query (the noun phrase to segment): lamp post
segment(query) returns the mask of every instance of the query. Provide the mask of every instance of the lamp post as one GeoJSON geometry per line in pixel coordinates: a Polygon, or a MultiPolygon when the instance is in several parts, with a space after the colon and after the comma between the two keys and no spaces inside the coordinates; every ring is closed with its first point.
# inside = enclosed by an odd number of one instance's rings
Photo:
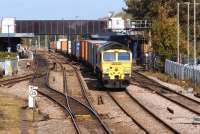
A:
{"type": "Polygon", "coordinates": [[[199,4],[200,4],[200,3],[196,3],[196,0],[194,0],[194,3],[187,2],[181,3],[177,3],[177,62],[180,62],[180,47],[179,49],[180,45],[180,21],[179,14],[180,4],[187,4],[187,15],[188,13],[187,18],[187,59],[189,65],[190,48],[190,5],[193,4],[194,6],[194,65],[198,64],[197,63],[196,48],[196,5],[199,4]]]}
{"type": "Polygon", "coordinates": [[[196,0],[194,0],[194,65],[198,64],[197,63],[196,50],[196,0]]]}
{"type": "Polygon", "coordinates": [[[179,13],[180,3],[177,3],[177,61],[179,64],[180,60],[180,56],[179,58],[180,52],[179,48],[180,46],[180,40],[179,42],[180,38],[180,30],[179,17],[179,13]]]}
{"type": "Polygon", "coordinates": [[[9,35],[10,31],[11,30],[9,30],[11,25],[7,25],[8,27],[8,47],[7,48],[8,52],[11,52],[10,39],[10,33],[9,35]]]}
{"type": "Polygon", "coordinates": [[[110,23],[110,25],[111,31],[113,27],[111,26],[113,25],[112,22],[112,17],[114,13],[115,12],[111,11],[108,13],[109,22],[108,27],[110,23]]]}
{"type": "Polygon", "coordinates": [[[190,2],[187,3],[188,11],[188,19],[187,28],[188,26],[187,31],[187,42],[188,56],[188,65],[189,65],[190,51],[190,47],[189,49],[190,45],[190,2]]]}
{"type": "MultiPolygon", "coordinates": [[[[194,0],[194,65],[192,66],[197,67],[195,66],[197,63],[196,50],[196,0],[194,0]]],[[[196,73],[194,73],[194,79],[195,87],[194,87],[196,90],[196,73]]],[[[194,71],[195,71],[195,70],[194,69],[194,71]]]]}

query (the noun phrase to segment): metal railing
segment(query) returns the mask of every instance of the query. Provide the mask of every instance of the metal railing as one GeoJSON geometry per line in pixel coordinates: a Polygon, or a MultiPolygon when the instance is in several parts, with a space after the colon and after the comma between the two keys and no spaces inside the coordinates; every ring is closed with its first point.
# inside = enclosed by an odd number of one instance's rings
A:
{"type": "Polygon", "coordinates": [[[180,80],[190,80],[196,83],[199,83],[200,85],[200,66],[196,65],[181,64],[173,61],[167,60],[166,59],[165,66],[165,73],[166,73],[171,76],[180,80]]]}

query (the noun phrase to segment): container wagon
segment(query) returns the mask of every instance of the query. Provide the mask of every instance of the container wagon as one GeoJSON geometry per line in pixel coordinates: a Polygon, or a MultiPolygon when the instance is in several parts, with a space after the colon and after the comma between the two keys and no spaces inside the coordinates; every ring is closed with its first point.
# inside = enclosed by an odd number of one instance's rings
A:
{"type": "Polygon", "coordinates": [[[84,62],[90,65],[90,66],[97,75],[97,76],[102,82],[105,87],[110,88],[125,88],[129,85],[130,77],[131,79],[132,65],[132,54],[129,48],[123,44],[121,44],[116,42],[112,42],[95,40],[81,40],[80,43],[76,43],[74,44],[76,45],[71,48],[75,47],[75,49],[72,49],[72,54],[79,58],[84,62]]]}

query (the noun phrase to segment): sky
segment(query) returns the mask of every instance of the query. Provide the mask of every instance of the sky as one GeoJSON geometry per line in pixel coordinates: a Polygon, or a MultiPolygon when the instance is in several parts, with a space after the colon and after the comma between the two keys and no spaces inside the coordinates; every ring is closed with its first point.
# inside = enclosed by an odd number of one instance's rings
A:
{"type": "Polygon", "coordinates": [[[117,12],[121,11],[124,6],[125,8],[125,5],[124,0],[1,0],[0,9],[0,17],[17,17],[15,18],[19,20],[22,19],[97,19],[103,17],[108,16],[108,12],[112,11],[117,12]]]}

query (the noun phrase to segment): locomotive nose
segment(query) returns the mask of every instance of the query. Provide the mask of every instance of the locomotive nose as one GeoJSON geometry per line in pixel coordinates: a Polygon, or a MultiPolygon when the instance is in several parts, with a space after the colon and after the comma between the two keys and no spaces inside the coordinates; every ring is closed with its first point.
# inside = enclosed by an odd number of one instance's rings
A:
{"type": "Polygon", "coordinates": [[[115,80],[119,80],[119,75],[115,75],[115,80]]]}

